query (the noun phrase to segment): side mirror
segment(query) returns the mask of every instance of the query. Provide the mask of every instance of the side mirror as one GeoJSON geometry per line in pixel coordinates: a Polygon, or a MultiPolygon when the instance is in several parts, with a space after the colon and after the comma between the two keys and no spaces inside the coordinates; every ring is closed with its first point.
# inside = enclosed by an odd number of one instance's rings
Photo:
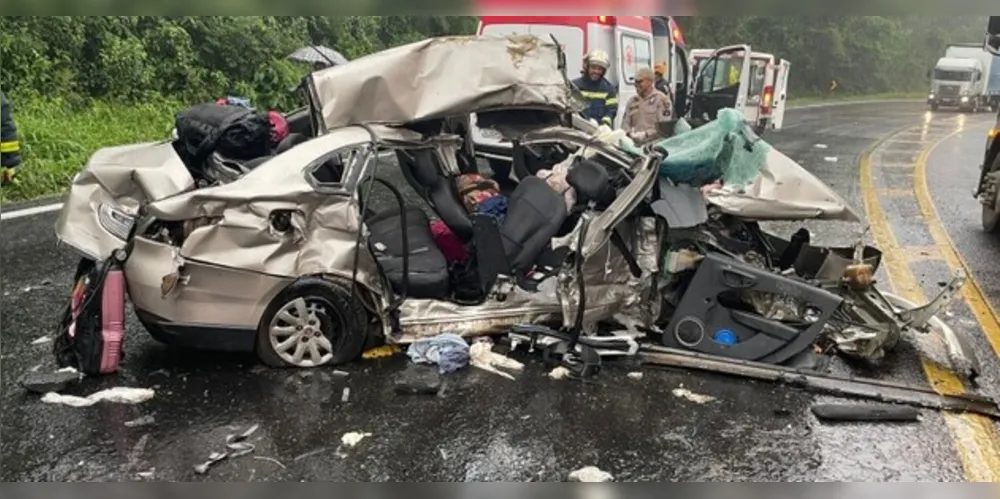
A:
{"type": "Polygon", "coordinates": [[[1000,55],[1000,16],[990,16],[988,25],[986,38],[984,44],[984,49],[994,55],[1000,55]]]}

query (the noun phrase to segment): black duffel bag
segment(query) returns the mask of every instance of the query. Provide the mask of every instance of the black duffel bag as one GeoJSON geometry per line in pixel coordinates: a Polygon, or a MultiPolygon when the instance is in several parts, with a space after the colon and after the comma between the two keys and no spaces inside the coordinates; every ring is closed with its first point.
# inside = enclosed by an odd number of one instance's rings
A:
{"type": "Polygon", "coordinates": [[[240,106],[226,106],[213,103],[207,103],[190,107],[174,116],[178,140],[178,149],[188,167],[198,169],[213,152],[234,160],[247,160],[261,157],[271,153],[270,141],[272,125],[266,113],[259,113],[240,106]]]}

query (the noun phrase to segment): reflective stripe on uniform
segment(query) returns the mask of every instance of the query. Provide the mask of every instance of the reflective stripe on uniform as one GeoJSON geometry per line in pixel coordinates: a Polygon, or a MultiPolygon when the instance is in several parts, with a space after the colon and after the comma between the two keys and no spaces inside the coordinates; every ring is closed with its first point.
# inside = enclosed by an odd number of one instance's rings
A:
{"type": "Polygon", "coordinates": [[[607,99],[609,92],[589,91],[580,91],[584,98],[591,99],[607,99]]]}
{"type": "Polygon", "coordinates": [[[19,152],[19,141],[14,141],[0,142],[0,153],[12,153],[19,152]]]}
{"type": "Polygon", "coordinates": [[[616,105],[618,104],[618,99],[617,97],[614,97],[606,99],[605,104],[609,106],[616,105]]]}

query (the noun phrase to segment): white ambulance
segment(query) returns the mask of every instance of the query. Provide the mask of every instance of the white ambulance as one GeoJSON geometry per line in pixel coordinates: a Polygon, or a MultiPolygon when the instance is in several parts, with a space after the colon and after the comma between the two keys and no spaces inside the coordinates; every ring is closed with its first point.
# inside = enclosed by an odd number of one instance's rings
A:
{"type": "MultiPolygon", "coordinates": [[[[747,121],[755,126],[758,133],[762,133],[767,130],[781,130],[787,98],[787,87],[790,68],[790,61],[783,59],[776,59],[772,54],[760,52],[751,52],[748,78],[749,86],[737,96],[737,101],[734,107],[743,111],[747,121]]],[[[739,45],[720,49],[694,49],[690,51],[690,60],[691,74],[698,75],[702,69],[706,72],[695,90],[703,94],[718,92],[724,95],[733,91],[733,79],[738,79],[743,69],[745,51],[750,50],[748,46],[739,45]]]]}

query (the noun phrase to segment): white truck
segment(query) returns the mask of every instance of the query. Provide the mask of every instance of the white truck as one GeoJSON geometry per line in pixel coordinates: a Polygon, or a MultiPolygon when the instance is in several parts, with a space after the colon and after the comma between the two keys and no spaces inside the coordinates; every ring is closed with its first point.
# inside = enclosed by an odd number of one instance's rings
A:
{"type": "Polygon", "coordinates": [[[968,58],[973,58],[978,59],[982,62],[985,91],[985,98],[990,109],[996,111],[1000,106],[1000,56],[995,55],[985,50],[982,43],[964,43],[960,44],[952,44],[947,46],[945,52],[945,57],[968,58]]]}
{"type": "MultiPolygon", "coordinates": [[[[979,55],[958,46],[950,46],[949,50],[955,55],[939,58],[931,74],[931,88],[927,101],[932,110],[937,110],[940,106],[955,107],[963,111],[978,112],[982,109],[991,107],[986,85],[988,74],[982,60],[979,55]]],[[[987,56],[993,57],[979,46],[978,51],[987,56]]]]}

